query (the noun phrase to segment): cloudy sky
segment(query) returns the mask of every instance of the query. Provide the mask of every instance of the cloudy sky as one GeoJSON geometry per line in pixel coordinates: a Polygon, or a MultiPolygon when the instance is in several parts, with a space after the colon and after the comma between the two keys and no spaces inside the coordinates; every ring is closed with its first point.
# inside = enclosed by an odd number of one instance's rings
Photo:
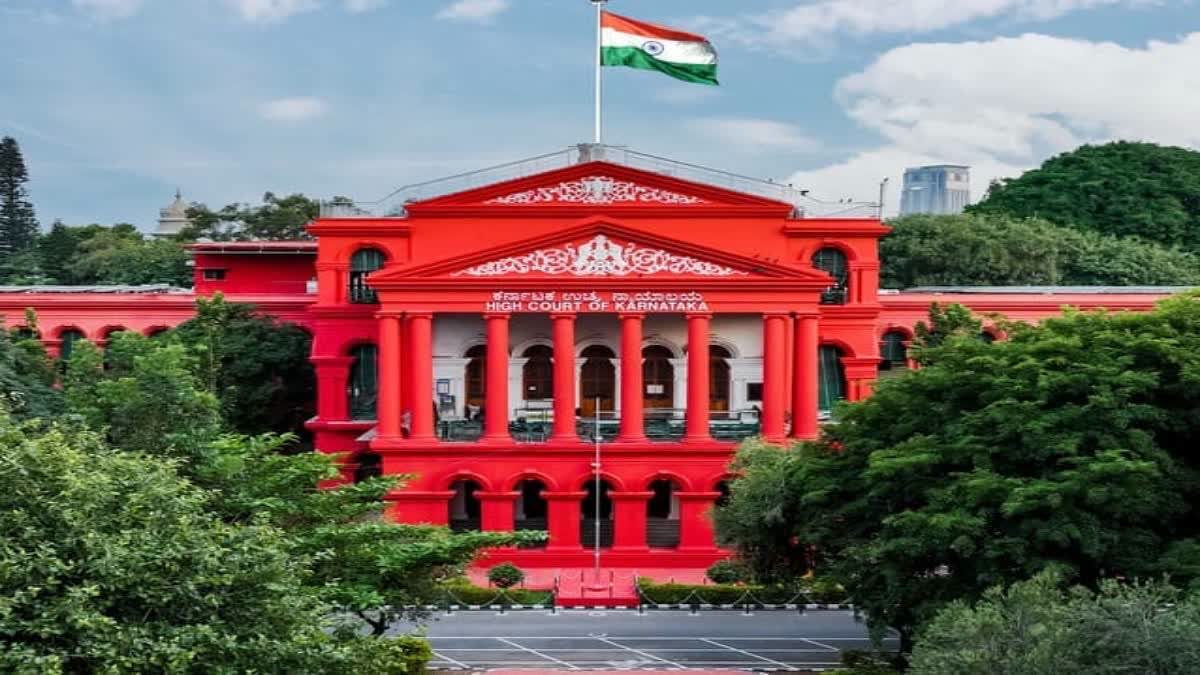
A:
{"type": "MultiPolygon", "coordinates": [[[[591,138],[592,9],[584,0],[0,0],[0,133],[20,140],[32,175],[31,190],[42,221],[129,222],[148,228],[177,185],[191,199],[217,206],[234,201],[257,201],[266,190],[375,199],[399,185],[559,149],[591,138]]],[[[823,199],[873,199],[881,178],[892,177],[892,205],[904,166],[936,162],[971,163],[977,194],[992,177],[1015,174],[1079,143],[1122,138],[1200,147],[1200,0],[611,0],[612,11],[705,32],[721,51],[721,88],[688,85],[649,72],[607,69],[607,141],[674,158],[803,185],[823,199]]]]}

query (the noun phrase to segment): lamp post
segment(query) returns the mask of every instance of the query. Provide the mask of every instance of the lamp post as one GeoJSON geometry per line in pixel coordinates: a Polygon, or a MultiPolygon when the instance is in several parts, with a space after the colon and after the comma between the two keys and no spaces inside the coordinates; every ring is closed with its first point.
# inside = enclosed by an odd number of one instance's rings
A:
{"type": "Polygon", "coordinates": [[[600,579],[601,545],[601,440],[600,423],[600,399],[597,395],[595,401],[594,412],[594,431],[593,435],[594,451],[594,526],[593,541],[594,545],[593,564],[593,583],[588,589],[593,591],[602,592],[605,588],[600,579]]]}

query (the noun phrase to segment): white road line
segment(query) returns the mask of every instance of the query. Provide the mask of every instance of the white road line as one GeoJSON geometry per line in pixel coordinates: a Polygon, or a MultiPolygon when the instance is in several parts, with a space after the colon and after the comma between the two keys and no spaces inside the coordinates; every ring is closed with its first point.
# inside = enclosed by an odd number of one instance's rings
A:
{"type": "Polygon", "coordinates": [[[438,658],[442,660],[450,663],[456,666],[466,668],[470,668],[470,666],[462,662],[446,656],[436,651],[433,651],[433,655],[438,658]]]}
{"type": "Polygon", "coordinates": [[[685,669],[686,667],[682,665],[646,652],[641,651],[618,643],[610,639],[601,637],[596,637],[594,639],[651,659],[665,663],[677,668],[685,669]]]}
{"type": "Polygon", "coordinates": [[[795,669],[795,667],[789,664],[771,659],[748,651],[726,645],[711,639],[705,638],[701,638],[704,642],[757,659],[789,669],[795,669]]]}
{"type": "Polygon", "coordinates": [[[567,667],[572,670],[580,670],[577,666],[549,655],[540,652],[504,638],[496,638],[500,641],[527,652],[531,653],[540,658],[546,659],[567,667]]]}
{"type": "Polygon", "coordinates": [[[815,645],[835,652],[839,651],[839,649],[830,645],[819,642],[815,640],[804,638],[800,638],[803,640],[810,643],[815,645]]]}

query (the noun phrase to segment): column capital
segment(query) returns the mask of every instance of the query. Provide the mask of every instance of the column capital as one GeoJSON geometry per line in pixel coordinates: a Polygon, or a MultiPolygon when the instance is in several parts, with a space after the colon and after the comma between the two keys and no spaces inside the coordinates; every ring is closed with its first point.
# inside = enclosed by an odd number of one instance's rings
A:
{"type": "Polygon", "coordinates": [[[548,315],[553,320],[576,320],[579,313],[573,312],[553,312],[548,315]]]}
{"type": "Polygon", "coordinates": [[[398,310],[382,310],[375,313],[374,317],[378,319],[403,319],[405,315],[405,312],[398,310]]]}
{"type": "Polygon", "coordinates": [[[820,312],[792,312],[792,317],[798,320],[820,320],[820,312]]]}
{"type": "Polygon", "coordinates": [[[351,365],[356,359],[350,356],[310,356],[309,360],[316,368],[325,367],[341,367],[351,365]]]}
{"type": "Polygon", "coordinates": [[[486,320],[509,320],[511,317],[511,313],[507,312],[484,312],[483,315],[486,320]]]}
{"type": "Polygon", "coordinates": [[[710,320],[714,317],[712,312],[690,312],[685,314],[685,318],[688,320],[710,320]]]}
{"type": "Polygon", "coordinates": [[[791,317],[791,312],[784,310],[769,310],[761,313],[764,319],[785,319],[791,317]]]}
{"type": "Polygon", "coordinates": [[[623,492],[611,491],[607,494],[612,501],[628,501],[647,500],[654,496],[654,491],[625,491],[623,492]]]}
{"type": "Polygon", "coordinates": [[[403,313],[407,319],[432,319],[435,313],[431,310],[418,310],[416,311],[407,311],[403,313]]]}
{"type": "Polygon", "coordinates": [[[619,312],[617,317],[621,320],[642,320],[646,317],[644,312],[619,312]]]}
{"type": "Polygon", "coordinates": [[[714,491],[677,491],[672,494],[682,500],[698,500],[696,501],[710,500],[714,501],[722,496],[722,493],[714,491]]]}
{"type": "Polygon", "coordinates": [[[477,490],[472,494],[477,498],[483,500],[499,500],[514,499],[521,496],[522,492],[496,491],[489,491],[477,490]]]}
{"type": "Polygon", "coordinates": [[[587,491],[550,491],[542,490],[541,497],[549,501],[564,501],[581,500],[587,495],[587,491]]]}

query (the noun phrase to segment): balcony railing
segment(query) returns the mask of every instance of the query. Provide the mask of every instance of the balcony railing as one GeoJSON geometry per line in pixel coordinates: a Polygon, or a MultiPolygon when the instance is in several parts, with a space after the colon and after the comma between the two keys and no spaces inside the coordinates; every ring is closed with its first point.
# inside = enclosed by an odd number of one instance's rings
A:
{"type": "Polygon", "coordinates": [[[605,161],[668,176],[791,204],[795,208],[794,217],[842,219],[876,217],[880,211],[878,203],[841,200],[825,201],[810,196],[808,191],[789,184],[765,180],[640,152],[623,147],[591,144],[581,144],[563,150],[460,174],[402,186],[380,200],[359,202],[338,200],[321,203],[320,214],[327,218],[360,218],[405,217],[408,204],[592,161],[605,161]]]}

